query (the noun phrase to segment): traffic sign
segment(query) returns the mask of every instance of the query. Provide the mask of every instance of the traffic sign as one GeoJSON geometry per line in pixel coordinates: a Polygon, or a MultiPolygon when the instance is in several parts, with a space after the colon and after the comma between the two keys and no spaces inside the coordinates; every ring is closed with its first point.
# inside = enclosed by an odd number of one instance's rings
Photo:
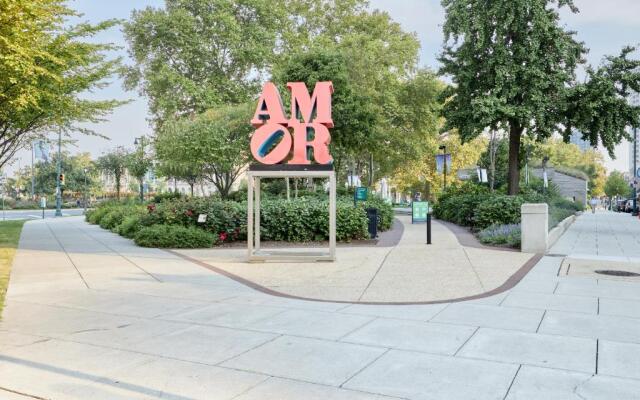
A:
{"type": "Polygon", "coordinates": [[[636,177],[639,177],[640,179],[640,168],[638,168],[636,172],[636,177]]]}

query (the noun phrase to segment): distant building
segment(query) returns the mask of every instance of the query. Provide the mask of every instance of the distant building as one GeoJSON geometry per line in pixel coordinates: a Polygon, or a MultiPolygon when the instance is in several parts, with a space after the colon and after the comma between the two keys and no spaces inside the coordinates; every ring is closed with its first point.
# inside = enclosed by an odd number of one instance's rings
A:
{"type": "Polygon", "coordinates": [[[580,149],[580,150],[584,152],[592,148],[591,144],[589,141],[582,139],[582,132],[579,131],[574,129],[570,137],[570,143],[577,145],[580,149]]]}
{"type": "MultiPolygon", "coordinates": [[[[636,175],[634,172],[634,144],[633,139],[629,144],[629,173],[632,177],[636,175]]],[[[636,138],[637,148],[636,155],[636,169],[640,167],[640,142],[637,141],[640,137],[640,130],[637,130],[636,133],[637,137],[636,138]]],[[[634,133],[632,130],[631,134],[632,138],[634,133]]]]}

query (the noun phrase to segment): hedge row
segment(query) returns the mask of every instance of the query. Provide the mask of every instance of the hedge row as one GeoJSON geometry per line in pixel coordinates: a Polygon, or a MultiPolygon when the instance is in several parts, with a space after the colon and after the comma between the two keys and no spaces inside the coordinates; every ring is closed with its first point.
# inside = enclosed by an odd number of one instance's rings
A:
{"type": "Polygon", "coordinates": [[[549,206],[550,219],[549,223],[550,229],[563,219],[573,214],[581,209],[580,205],[560,197],[555,196],[545,196],[534,191],[529,191],[516,196],[510,196],[503,194],[491,193],[484,187],[472,184],[465,184],[460,186],[449,188],[434,206],[434,215],[440,219],[450,221],[463,226],[468,226],[475,230],[482,230],[491,226],[516,224],[520,223],[520,213],[521,205],[526,202],[535,203],[546,202],[549,206]]]}
{"type": "MultiPolygon", "coordinates": [[[[240,240],[246,240],[247,230],[246,202],[224,201],[208,198],[177,198],[164,200],[157,204],[153,203],[146,206],[106,203],[88,213],[86,218],[89,222],[111,230],[125,237],[132,238],[141,246],[164,247],[208,247],[215,244],[240,240]],[[199,214],[207,214],[205,223],[197,223],[199,214]],[[198,242],[197,246],[189,243],[198,242]],[[200,232],[204,234],[196,237],[200,232]],[[183,240],[186,236],[190,240],[183,240]],[[208,242],[208,246],[201,245],[208,242]]],[[[301,198],[292,200],[264,200],[261,204],[261,240],[300,242],[328,240],[329,233],[328,218],[328,202],[316,199],[301,198]]],[[[338,241],[348,241],[368,238],[365,207],[376,207],[379,211],[378,228],[382,231],[390,229],[393,218],[392,207],[380,200],[375,199],[354,207],[353,202],[340,199],[337,203],[336,224],[336,236],[338,241]]]]}

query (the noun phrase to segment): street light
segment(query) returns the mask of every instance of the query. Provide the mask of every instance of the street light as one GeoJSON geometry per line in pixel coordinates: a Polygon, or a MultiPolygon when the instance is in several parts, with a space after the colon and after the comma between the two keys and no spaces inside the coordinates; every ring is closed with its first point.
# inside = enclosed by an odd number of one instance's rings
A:
{"type": "Polygon", "coordinates": [[[57,167],[56,190],[56,206],[55,217],[62,217],[61,207],[62,209],[62,192],[61,183],[62,185],[61,178],[62,174],[61,169],[61,130],[58,133],[58,150],[57,167]]]}
{"type": "MultiPolygon", "coordinates": [[[[144,156],[144,149],[145,139],[144,135],[139,137],[135,137],[134,140],[134,146],[139,146],[141,154],[141,157],[143,160],[144,156]]],[[[144,201],[144,176],[143,176],[139,184],[140,184],[140,200],[142,204],[144,201]]]]}
{"type": "Polygon", "coordinates": [[[87,210],[87,194],[88,190],[87,181],[87,174],[88,170],[87,168],[83,168],[84,176],[84,214],[86,214],[87,210]]]}
{"type": "Polygon", "coordinates": [[[443,184],[443,189],[446,189],[447,183],[447,169],[446,150],[446,145],[440,145],[439,148],[443,153],[443,174],[444,179],[443,184]]]}

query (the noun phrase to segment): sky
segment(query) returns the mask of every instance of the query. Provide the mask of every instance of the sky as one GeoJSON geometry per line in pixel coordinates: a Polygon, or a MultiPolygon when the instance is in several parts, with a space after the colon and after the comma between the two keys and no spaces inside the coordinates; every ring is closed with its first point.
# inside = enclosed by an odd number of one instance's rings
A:
{"type": "MultiPolygon", "coordinates": [[[[577,31],[577,38],[585,42],[590,51],[587,57],[588,64],[599,65],[604,55],[617,54],[624,45],[640,43],[640,0],[574,0],[581,13],[574,14],[564,10],[561,14],[563,24],[569,29],[577,31]]],[[[86,96],[90,98],[131,100],[128,104],[117,108],[104,122],[88,126],[110,140],[77,135],[75,144],[67,148],[72,153],[88,151],[95,157],[117,146],[133,147],[134,137],[151,134],[146,99],[134,91],[125,91],[119,78],[114,76],[109,86],[86,96]]],[[[370,8],[387,11],[395,21],[399,22],[406,31],[415,32],[421,44],[420,66],[438,69],[437,55],[441,49],[444,13],[439,0],[370,0],[370,8]]],[[[162,7],[165,0],[70,0],[68,5],[83,14],[81,20],[95,23],[109,18],[128,19],[133,10],[148,7],[162,7]]],[[[606,169],[627,171],[629,160],[629,143],[623,143],[616,147],[616,159],[612,160],[606,155],[606,169]]],[[[98,35],[94,40],[113,43],[122,47],[116,54],[123,56],[127,62],[126,43],[118,26],[98,35]]],[[[30,163],[30,150],[19,152],[16,162],[8,168],[8,173],[30,163]]]]}

